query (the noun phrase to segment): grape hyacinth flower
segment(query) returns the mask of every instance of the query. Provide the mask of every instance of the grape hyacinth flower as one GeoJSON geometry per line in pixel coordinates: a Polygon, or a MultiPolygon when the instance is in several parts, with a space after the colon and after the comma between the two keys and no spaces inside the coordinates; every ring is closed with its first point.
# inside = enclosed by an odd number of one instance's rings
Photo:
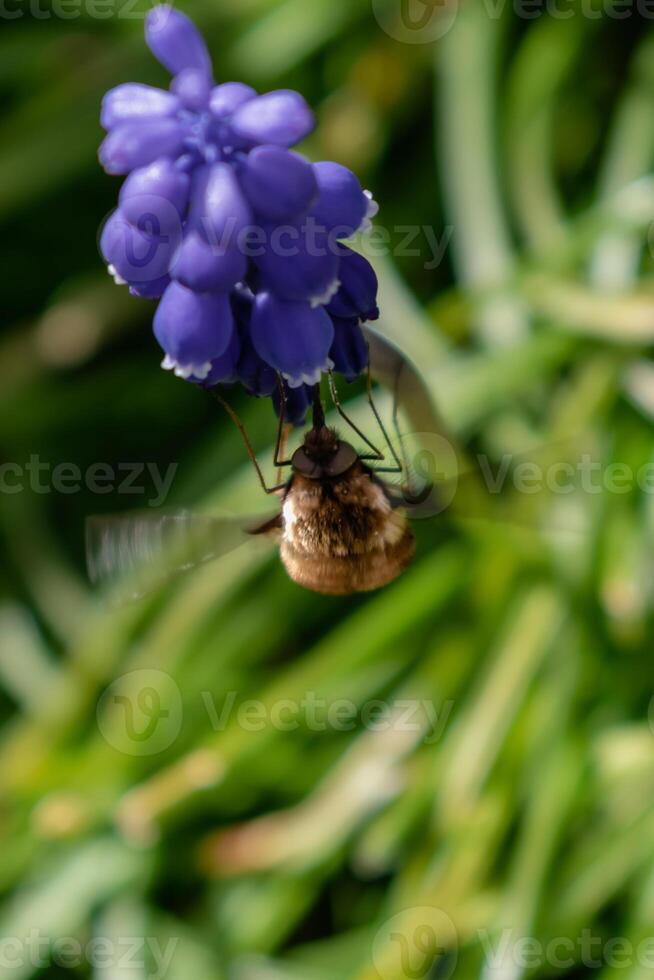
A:
{"type": "Polygon", "coordinates": [[[169,91],[138,83],[122,84],[105,94],[100,120],[107,133],[98,155],[106,173],[125,176],[116,210],[107,218],[99,246],[111,276],[137,296],[158,300],[153,332],[164,353],[162,366],[182,378],[204,386],[239,382],[255,397],[272,397],[279,412],[279,378],[283,379],[289,420],[300,425],[310,404],[310,387],[332,368],[351,382],[366,368],[367,350],[360,323],[378,317],[376,276],[366,259],[342,243],[369,228],[378,206],[351,171],[335,162],[312,163],[291,149],[313,131],[316,119],[302,95],[284,89],[263,94],[240,82],[215,84],[211,59],[204,38],[188,17],[166,4],[152,9],[146,18],[145,41],[156,58],[173,76],[169,91]]]}

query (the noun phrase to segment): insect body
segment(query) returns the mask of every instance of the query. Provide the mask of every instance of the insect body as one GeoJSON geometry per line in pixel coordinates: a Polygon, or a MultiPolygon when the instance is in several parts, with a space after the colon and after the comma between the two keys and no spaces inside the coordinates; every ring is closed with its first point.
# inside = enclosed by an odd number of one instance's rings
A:
{"type": "Polygon", "coordinates": [[[265,493],[279,495],[281,505],[264,521],[243,516],[159,511],[91,517],[87,520],[86,535],[88,569],[92,581],[112,583],[112,598],[122,602],[148,593],[173,575],[231,553],[252,534],[276,538],[282,561],[291,578],[299,585],[318,592],[337,595],[377,589],[395,580],[414,558],[414,538],[407,519],[436,517],[452,503],[457,516],[533,526],[534,514],[519,512],[515,495],[507,498],[508,512],[484,482],[485,474],[472,465],[465,481],[459,481],[460,464],[466,455],[450,443],[421,374],[397,347],[368,325],[363,325],[370,356],[368,400],[387,447],[385,453],[378,449],[344,412],[330,376],[330,389],[335,410],[366,446],[360,453],[326,425],[319,388],[314,389],[313,424],[290,459],[282,459],[283,411],[280,418],[274,458],[275,466],[288,468],[288,480],[269,488],[241,421],[218,392],[213,392],[237,425],[265,493]],[[370,374],[392,394],[392,414],[399,450],[391,443],[370,394],[370,374]],[[399,406],[420,452],[408,461],[405,441],[396,421],[399,406]],[[419,465],[422,452],[439,462],[436,469],[419,465]],[[396,473],[401,485],[387,484],[381,474],[396,473]]]}
{"type": "MultiPolygon", "coordinates": [[[[432,507],[430,484],[422,495],[387,484],[380,474],[393,473],[404,478],[406,469],[391,443],[371,397],[369,372],[368,400],[387,444],[387,455],[377,448],[343,411],[330,375],[331,398],[342,419],[367,444],[360,454],[326,424],[319,388],[314,389],[313,424],[290,460],[281,459],[285,415],[281,412],[274,458],[276,467],[287,467],[291,476],[284,482],[269,488],[241,420],[217,391],[211,391],[237,425],[265,493],[279,495],[282,504],[273,517],[257,523],[243,517],[194,514],[187,511],[140,513],[92,517],[87,520],[86,536],[89,574],[93,581],[124,581],[129,599],[146,593],[173,574],[218,558],[238,547],[249,533],[277,539],[282,561],[291,578],[303,587],[326,594],[341,595],[380,588],[396,579],[414,559],[415,543],[406,515],[415,516],[432,507]]],[[[416,432],[436,432],[439,424],[421,375],[395,346],[366,325],[372,372],[393,394],[395,404],[401,404],[416,432]]]]}
{"type": "Polygon", "coordinates": [[[280,555],[290,577],[305,588],[332,595],[374,590],[391,582],[411,563],[415,553],[414,537],[406,519],[394,507],[385,486],[364,463],[351,445],[340,440],[335,431],[323,425],[307,432],[303,445],[292,457],[292,475],[283,493],[281,513],[253,533],[276,533],[280,538],[280,555]]]}

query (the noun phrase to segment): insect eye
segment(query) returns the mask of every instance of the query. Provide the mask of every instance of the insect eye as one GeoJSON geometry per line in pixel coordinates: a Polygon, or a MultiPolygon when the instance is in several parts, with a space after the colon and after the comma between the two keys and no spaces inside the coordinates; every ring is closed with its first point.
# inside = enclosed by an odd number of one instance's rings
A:
{"type": "Polygon", "coordinates": [[[352,467],[359,457],[356,451],[350,444],[344,442],[340,442],[336,452],[325,467],[326,474],[330,476],[337,476],[343,474],[352,467]]]}
{"type": "Polygon", "coordinates": [[[322,474],[322,468],[317,461],[308,456],[304,449],[301,447],[293,454],[292,461],[292,466],[295,471],[310,479],[319,479],[322,474]]]}

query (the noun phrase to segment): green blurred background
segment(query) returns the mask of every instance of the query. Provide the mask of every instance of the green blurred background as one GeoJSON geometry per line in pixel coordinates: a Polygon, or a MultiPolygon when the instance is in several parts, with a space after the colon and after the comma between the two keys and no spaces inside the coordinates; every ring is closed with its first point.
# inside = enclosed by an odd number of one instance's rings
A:
{"type": "MultiPolygon", "coordinates": [[[[134,482],[142,494],[89,492],[84,478],[93,464],[177,466],[167,506],[262,507],[256,483],[235,432],[203,393],[161,371],[150,327],[152,307],[112,285],[97,254],[97,231],[119,188],[96,164],[99,101],[105,89],[126,80],[168,84],[142,40],[144,6],[36,3],[3,6],[0,57],[1,382],[0,451],[4,484],[0,499],[0,977],[203,978],[214,980],[435,980],[597,974],[634,980],[651,972],[654,910],[654,738],[651,725],[654,507],[651,492],[542,494],[523,521],[521,500],[490,501],[483,520],[468,520],[463,508],[418,525],[419,559],[404,577],[379,595],[334,600],[306,593],[288,581],[273,551],[248,545],[126,607],[114,607],[85,580],[85,515],[142,506],[156,496],[146,473],[134,482]],[[397,709],[404,701],[427,702],[437,714],[436,728],[374,725],[376,701],[397,709]],[[301,703],[308,699],[362,707],[353,725],[313,725],[301,703]],[[52,487],[53,467],[70,463],[67,493],[52,487]],[[139,732],[158,729],[154,743],[129,738],[130,711],[139,732]],[[86,943],[104,940],[104,957],[86,943]],[[171,952],[163,968],[155,950],[171,952]]],[[[305,152],[352,166],[374,192],[396,253],[407,225],[428,226],[449,247],[436,264],[422,234],[412,253],[378,258],[384,327],[422,367],[447,426],[468,453],[572,459],[580,450],[636,472],[652,463],[654,447],[654,273],[649,233],[654,213],[654,40],[649,7],[595,2],[520,6],[471,0],[411,12],[428,26],[407,27],[397,0],[186,0],[182,6],[207,33],[219,80],[241,79],[260,88],[296,87],[315,105],[320,123],[305,152]]],[[[275,434],[270,406],[236,399],[257,446],[264,454],[275,434]]]]}

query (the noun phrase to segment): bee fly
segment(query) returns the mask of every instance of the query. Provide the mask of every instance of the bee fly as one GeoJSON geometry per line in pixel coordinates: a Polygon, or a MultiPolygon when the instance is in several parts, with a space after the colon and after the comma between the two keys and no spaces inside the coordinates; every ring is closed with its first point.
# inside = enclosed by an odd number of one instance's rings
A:
{"type": "Polygon", "coordinates": [[[397,578],[411,562],[415,553],[414,537],[407,521],[393,505],[391,497],[384,484],[368,466],[352,445],[340,439],[336,431],[326,426],[320,404],[317,399],[314,408],[314,425],[305,435],[303,443],[289,462],[293,473],[284,488],[280,513],[249,533],[273,535],[280,539],[281,558],[290,577],[301,586],[320,593],[340,595],[380,588],[397,578]]]}
{"type": "Polygon", "coordinates": [[[365,328],[370,354],[367,390],[368,402],[385,441],[390,460],[346,414],[339,400],[333,377],[329,374],[329,387],[333,404],[343,421],[362,439],[368,449],[360,453],[326,424],[319,386],[314,387],[312,427],[306,432],[302,444],[287,461],[281,457],[287,431],[283,387],[274,462],[278,468],[290,468],[290,478],[269,488],[244,427],[233,409],[214,388],[211,392],[236,424],[265,493],[281,496],[281,507],[274,516],[256,524],[238,520],[180,512],[172,514],[140,514],[90,518],[87,522],[87,561],[93,582],[141,570],[143,565],[157,566],[159,578],[226,554],[243,541],[243,533],[268,536],[279,542],[281,558],[290,577],[302,587],[325,594],[340,595],[377,589],[395,580],[413,561],[416,543],[405,513],[418,510],[434,490],[428,483],[420,496],[387,483],[380,474],[409,474],[406,461],[401,462],[372,399],[371,372],[392,390],[394,398],[393,420],[401,450],[403,446],[397,423],[398,399],[416,429],[433,432],[438,423],[427,388],[417,370],[392,343],[369,327],[365,328]],[[371,464],[385,462],[390,465],[375,469],[371,464]]]}

